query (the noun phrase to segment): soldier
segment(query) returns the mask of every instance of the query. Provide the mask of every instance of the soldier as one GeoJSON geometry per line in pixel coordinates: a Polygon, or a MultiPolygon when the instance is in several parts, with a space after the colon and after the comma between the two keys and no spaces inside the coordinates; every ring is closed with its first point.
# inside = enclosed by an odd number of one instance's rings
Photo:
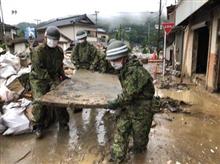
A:
{"type": "MultiPolygon", "coordinates": [[[[35,100],[48,92],[55,87],[62,81],[66,78],[63,68],[63,59],[64,57],[62,49],[58,46],[58,42],[60,37],[60,33],[57,27],[51,26],[46,29],[45,36],[45,43],[34,50],[31,60],[32,60],[32,68],[30,74],[30,82],[34,100],[33,107],[33,114],[34,118],[33,125],[37,139],[42,137],[42,131],[44,127],[45,129],[45,124],[46,120],[51,119],[48,113],[51,113],[52,108],[50,110],[45,106],[35,100]]],[[[69,115],[66,109],[62,109],[54,108],[54,112],[56,116],[59,121],[59,125],[60,129],[69,130],[68,124],[69,120],[69,115]]]]}
{"type": "Polygon", "coordinates": [[[128,49],[127,45],[120,41],[114,41],[108,46],[107,51],[106,59],[110,61],[111,64],[114,69],[119,70],[119,78],[122,88],[122,94],[118,95],[117,99],[108,103],[107,108],[110,109],[120,109],[120,114],[118,115],[116,127],[116,132],[114,136],[114,139],[111,152],[111,157],[110,161],[117,163],[121,163],[124,159],[125,160],[129,142],[129,136],[132,135],[133,139],[133,149],[134,153],[138,153],[143,152],[146,148],[149,139],[148,137],[150,130],[152,122],[153,117],[153,113],[151,110],[151,101],[154,95],[155,90],[152,82],[152,78],[148,71],[143,68],[139,61],[133,58],[128,58],[128,49]]]}
{"type": "Polygon", "coordinates": [[[97,50],[93,45],[88,42],[87,41],[87,35],[86,31],[78,31],[76,37],[78,41],[77,45],[75,47],[72,52],[71,59],[76,68],[77,69],[82,68],[80,69],[94,70],[95,65],[94,60],[97,54],[97,50]]]}
{"type": "Polygon", "coordinates": [[[98,52],[93,62],[94,64],[93,63],[94,67],[94,71],[97,71],[103,73],[108,73],[115,74],[116,72],[109,62],[106,60],[106,54],[103,53],[105,52],[98,52]]]}

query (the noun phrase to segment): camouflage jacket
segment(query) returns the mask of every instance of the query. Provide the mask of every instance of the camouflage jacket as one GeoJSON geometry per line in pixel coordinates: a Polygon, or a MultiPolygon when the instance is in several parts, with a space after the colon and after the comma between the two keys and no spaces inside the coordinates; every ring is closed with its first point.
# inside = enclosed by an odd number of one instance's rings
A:
{"type": "Polygon", "coordinates": [[[94,67],[94,70],[102,73],[108,73],[115,74],[116,72],[112,66],[111,66],[110,62],[106,60],[106,54],[105,56],[104,52],[98,52],[93,62],[94,64],[93,63],[94,67]]]}
{"type": "Polygon", "coordinates": [[[81,68],[85,69],[89,69],[94,70],[95,65],[94,60],[97,54],[97,50],[93,45],[86,41],[87,42],[77,44],[73,50],[72,52],[71,59],[72,63],[76,66],[77,69],[81,68]]]}
{"type": "Polygon", "coordinates": [[[64,57],[62,48],[59,47],[53,48],[48,47],[45,43],[34,50],[31,58],[32,64],[32,66],[30,74],[30,80],[34,80],[51,83],[55,83],[53,82],[59,83],[65,76],[63,68],[63,59],[64,57]]]}
{"type": "Polygon", "coordinates": [[[120,71],[119,75],[119,79],[122,87],[122,94],[118,95],[117,99],[109,103],[109,108],[114,109],[118,107],[121,107],[125,105],[132,105],[141,103],[144,101],[150,100],[153,98],[155,91],[154,86],[152,82],[152,78],[148,71],[143,68],[143,64],[142,66],[139,61],[134,59],[130,59],[124,66],[120,71]]]}

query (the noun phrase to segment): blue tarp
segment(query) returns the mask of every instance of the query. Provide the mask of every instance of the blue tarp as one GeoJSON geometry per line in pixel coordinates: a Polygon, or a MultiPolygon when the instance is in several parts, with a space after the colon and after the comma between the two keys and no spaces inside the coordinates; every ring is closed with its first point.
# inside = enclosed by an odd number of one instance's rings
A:
{"type": "Polygon", "coordinates": [[[25,30],[25,39],[27,39],[27,41],[30,37],[35,38],[36,38],[36,32],[35,28],[31,27],[27,27],[25,30]]]}

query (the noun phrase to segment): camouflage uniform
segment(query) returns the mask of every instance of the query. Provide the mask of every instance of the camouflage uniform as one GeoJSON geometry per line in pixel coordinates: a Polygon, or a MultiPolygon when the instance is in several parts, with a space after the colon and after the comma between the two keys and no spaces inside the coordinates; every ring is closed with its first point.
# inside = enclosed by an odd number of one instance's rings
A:
{"type": "Polygon", "coordinates": [[[151,110],[151,101],[155,92],[153,83],[152,82],[152,78],[150,75],[137,60],[131,58],[124,66],[120,71],[119,78],[122,88],[122,94],[118,95],[117,99],[109,103],[108,107],[111,109],[121,108],[121,112],[117,119],[116,132],[114,136],[114,140],[112,148],[112,158],[119,163],[124,159],[126,155],[129,142],[129,136],[132,135],[133,137],[133,147],[135,152],[141,152],[146,149],[146,146],[148,142],[148,137],[150,130],[153,117],[153,114],[151,110]]]}
{"type": "Polygon", "coordinates": [[[106,55],[102,52],[98,52],[96,56],[95,57],[94,62],[93,60],[94,65],[93,63],[94,67],[94,71],[97,71],[103,73],[109,73],[113,74],[117,72],[106,59],[106,55]]]}
{"type": "Polygon", "coordinates": [[[78,69],[82,68],[80,69],[94,70],[95,65],[94,60],[97,54],[97,50],[93,45],[86,41],[84,43],[80,43],[76,45],[72,52],[71,59],[76,68],[78,69]]]}
{"type": "Polygon", "coordinates": [[[116,72],[105,58],[106,57],[105,54],[97,50],[93,45],[86,41],[87,42],[77,44],[76,46],[73,50],[71,57],[72,62],[78,70],[79,68],[84,69],[96,71],[103,73],[114,73],[116,72]]]}
{"type": "MultiPolygon", "coordinates": [[[[63,69],[63,52],[61,48],[59,47],[54,48],[50,48],[45,44],[44,44],[40,46],[35,50],[34,51],[31,59],[32,61],[32,67],[30,75],[30,79],[31,87],[33,95],[33,98],[36,99],[40,97],[48,92],[59,84],[65,77],[65,75],[63,69]]],[[[69,121],[69,115],[66,109],[54,109],[54,113],[52,109],[47,109],[47,107],[38,102],[34,101],[33,106],[34,125],[41,126],[45,126],[45,122],[48,123],[49,121],[54,119],[50,117],[55,113],[56,116],[60,123],[61,124],[67,124],[69,121]]]]}

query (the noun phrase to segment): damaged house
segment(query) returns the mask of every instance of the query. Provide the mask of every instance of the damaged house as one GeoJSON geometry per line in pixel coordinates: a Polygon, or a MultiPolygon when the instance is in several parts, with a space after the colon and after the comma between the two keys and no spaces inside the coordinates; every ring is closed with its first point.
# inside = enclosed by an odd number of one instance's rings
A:
{"type": "Polygon", "coordinates": [[[88,18],[86,14],[82,15],[77,15],[75,16],[58,19],[52,20],[53,21],[44,22],[38,25],[37,30],[38,36],[39,38],[43,38],[44,34],[45,31],[48,26],[56,26],[60,29],[61,35],[60,43],[61,47],[65,50],[70,46],[71,42],[76,40],[76,35],[77,31],[82,30],[83,30],[87,31],[88,35],[87,40],[90,42],[95,42],[98,40],[103,40],[107,41],[108,37],[105,31],[102,29],[97,28],[95,24],[92,20],[88,18]]]}
{"type": "Polygon", "coordinates": [[[180,64],[180,69],[183,76],[191,78],[194,82],[198,82],[210,91],[220,91],[220,27],[220,1],[216,0],[202,0],[198,1],[180,0],[176,6],[169,12],[172,13],[175,22],[175,26],[171,33],[172,36],[174,33],[173,48],[174,64],[180,64]]]}
{"type": "MultiPolygon", "coordinates": [[[[6,24],[4,24],[5,32],[5,39],[8,40],[13,40],[17,34],[17,28],[14,26],[6,24]]],[[[4,40],[3,41],[4,37],[3,39],[3,32],[4,34],[3,29],[3,24],[4,23],[0,22],[0,40],[1,44],[4,40]]]]}

